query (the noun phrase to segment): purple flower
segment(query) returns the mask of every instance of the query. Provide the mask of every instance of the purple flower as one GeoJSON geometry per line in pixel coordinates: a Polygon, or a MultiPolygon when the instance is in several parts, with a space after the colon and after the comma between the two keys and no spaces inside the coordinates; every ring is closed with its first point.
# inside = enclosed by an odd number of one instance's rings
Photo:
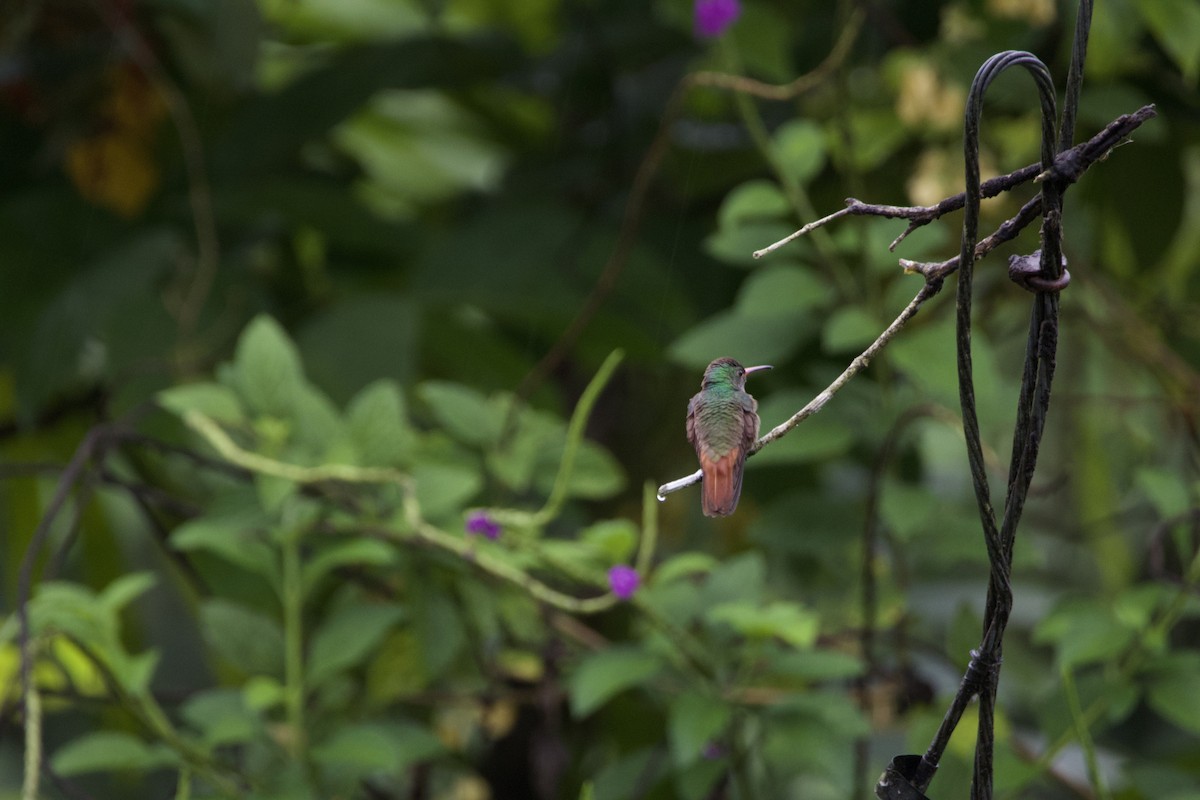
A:
{"type": "Polygon", "coordinates": [[[627,600],[631,598],[638,588],[640,581],[640,577],[636,569],[626,565],[618,565],[611,568],[608,573],[609,584],[614,595],[623,600],[627,600]]]}
{"type": "Polygon", "coordinates": [[[694,11],[694,27],[696,35],[700,38],[716,38],[722,35],[731,24],[737,19],[741,12],[739,0],[695,0],[694,11]]]}
{"type": "Polygon", "coordinates": [[[491,518],[486,512],[476,511],[468,515],[465,525],[465,529],[468,534],[481,535],[493,541],[499,538],[501,531],[501,525],[491,518]]]}
{"type": "Polygon", "coordinates": [[[706,760],[716,760],[725,756],[725,749],[718,741],[710,740],[703,747],[701,753],[702,758],[706,760]]]}

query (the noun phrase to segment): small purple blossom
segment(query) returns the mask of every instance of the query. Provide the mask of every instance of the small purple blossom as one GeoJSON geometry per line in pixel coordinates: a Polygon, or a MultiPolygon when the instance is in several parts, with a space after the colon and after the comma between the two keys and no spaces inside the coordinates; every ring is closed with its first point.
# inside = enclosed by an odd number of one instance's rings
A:
{"type": "Polygon", "coordinates": [[[741,9],[739,0],[695,0],[694,11],[694,27],[696,35],[700,38],[710,39],[720,37],[726,30],[740,15],[741,9]]]}
{"type": "Polygon", "coordinates": [[[706,760],[716,760],[725,756],[725,749],[718,741],[710,740],[704,746],[701,751],[702,758],[706,760]]]}
{"type": "Polygon", "coordinates": [[[465,525],[465,529],[468,534],[481,535],[490,540],[494,541],[498,539],[502,530],[500,524],[494,520],[485,511],[476,511],[468,515],[465,525]]]}
{"type": "Polygon", "coordinates": [[[640,583],[640,577],[636,569],[626,565],[618,565],[611,568],[608,573],[609,584],[614,595],[620,599],[627,600],[631,598],[638,588],[640,583]]]}

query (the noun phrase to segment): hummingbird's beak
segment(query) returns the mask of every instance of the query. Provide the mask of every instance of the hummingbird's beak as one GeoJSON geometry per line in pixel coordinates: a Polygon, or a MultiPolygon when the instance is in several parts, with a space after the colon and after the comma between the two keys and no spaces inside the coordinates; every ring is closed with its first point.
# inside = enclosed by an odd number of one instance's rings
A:
{"type": "Polygon", "coordinates": [[[744,371],[747,375],[751,374],[755,372],[773,369],[773,365],[760,365],[745,368],[744,371]]]}

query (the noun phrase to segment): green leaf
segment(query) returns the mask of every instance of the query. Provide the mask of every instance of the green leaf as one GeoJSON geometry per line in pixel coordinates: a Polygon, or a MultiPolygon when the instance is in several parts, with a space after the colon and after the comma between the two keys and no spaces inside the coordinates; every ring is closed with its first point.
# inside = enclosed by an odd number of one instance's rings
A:
{"type": "Polygon", "coordinates": [[[189,698],[180,710],[182,717],[200,733],[205,743],[211,747],[251,741],[261,734],[263,727],[261,719],[247,703],[242,690],[230,688],[218,688],[201,692],[189,698]]]}
{"type": "Polygon", "coordinates": [[[422,512],[431,519],[460,511],[466,502],[477,494],[483,484],[482,479],[478,472],[467,467],[451,464],[445,464],[418,462],[412,472],[416,485],[416,493],[422,512]]]}
{"type": "Polygon", "coordinates": [[[663,666],[657,655],[632,646],[622,646],[612,648],[587,656],[579,665],[569,679],[569,697],[573,715],[578,718],[589,715],[617,694],[629,688],[645,683],[659,673],[663,666]]]}
{"type": "Polygon", "coordinates": [[[1200,75],[1200,7],[1193,3],[1181,3],[1174,0],[1138,0],[1137,4],[1145,21],[1157,40],[1178,66],[1184,77],[1194,87],[1200,75]]]}
{"type": "Polygon", "coordinates": [[[337,542],[323,547],[304,564],[302,570],[302,582],[306,594],[312,591],[319,580],[331,571],[338,568],[351,565],[385,566],[396,562],[396,549],[388,543],[374,539],[353,539],[355,540],[337,542]]]}
{"type": "Polygon", "coordinates": [[[176,764],[176,758],[173,752],[163,744],[150,745],[128,734],[109,731],[98,731],[83,735],[58,749],[51,760],[56,772],[67,777],[92,772],[106,772],[120,770],[143,772],[176,764]]]}
{"type": "Polygon", "coordinates": [[[716,357],[727,355],[756,363],[781,363],[796,351],[801,343],[814,332],[818,324],[812,315],[799,312],[776,316],[746,316],[730,309],[717,313],[691,328],[670,345],[668,352],[670,357],[678,363],[701,369],[716,357]]]}
{"type": "Polygon", "coordinates": [[[833,288],[816,270],[785,264],[757,270],[749,275],[740,289],[735,307],[737,315],[751,321],[761,317],[783,317],[794,319],[803,311],[809,311],[826,306],[836,294],[833,288]]]}
{"type": "Polygon", "coordinates": [[[483,394],[471,388],[458,384],[440,381],[426,381],[417,388],[417,393],[439,424],[454,437],[466,443],[481,446],[494,444],[501,434],[504,422],[504,414],[489,402],[483,394]]]}
{"type": "Polygon", "coordinates": [[[774,135],[774,143],[782,171],[800,184],[806,184],[824,168],[826,148],[824,133],[816,123],[806,119],[796,119],[781,126],[774,135]]]}
{"type": "Polygon", "coordinates": [[[1072,668],[1091,663],[1104,662],[1123,651],[1136,635],[1134,630],[1120,623],[1109,609],[1093,601],[1076,600],[1065,602],[1040,621],[1033,631],[1033,641],[1040,643],[1054,643],[1057,648],[1057,661],[1060,666],[1072,668]]]}
{"type": "MultiPolygon", "coordinates": [[[[704,241],[704,248],[707,253],[718,260],[729,264],[748,267],[758,265],[753,253],[789,235],[795,230],[795,226],[779,222],[748,221],[731,227],[721,227],[704,241]]],[[[802,239],[793,245],[795,252],[806,253],[810,245],[802,239]]]]}
{"type": "Polygon", "coordinates": [[[580,541],[592,547],[600,553],[608,563],[623,563],[629,560],[637,543],[638,529],[631,521],[623,519],[612,519],[594,523],[579,534],[580,541]]]}
{"type": "MultiPolygon", "coordinates": [[[[590,500],[599,500],[613,496],[625,486],[625,475],[620,463],[604,448],[592,442],[583,440],[577,452],[573,470],[567,482],[567,492],[569,496],[590,500]]],[[[547,470],[538,475],[537,487],[548,494],[551,490],[554,482],[554,475],[547,470]]]]}
{"type": "MultiPolygon", "coordinates": [[[[747,469],[754,470],[778,464],[791,464],[829,461],[849,451],[856,439],[856,432],[843,423],[819,416],[809,419],[783,437],[761,451],[747,461],[747,469]]],[[[802,405],[789,406],[786,413],[779,410],[782,403],[772,397],[760,405],[759,413],[764,431],[770,426],[785,421],[789,415],[800,409],[802,405]]]]}
{"type": "Polygon", "coordinates": [[[703,606],[707,608],[726,603],[744,600],[751,603],[757,602],[762,594],[766,573],[766,564],[764,556],[761,552],[749,551],[724,562],[710,574],[703,587],[703,606]]]}
{"type": "Polygon", "coordinates": [[[296,390],[292,398],[291,420],[295,423],[291,427],[290,440],[300,447],[316,463],[330,460],[330,456],[336,454],[335,448],[341,445],[346,436],[345,425],[337,408],[327,396],[307,383],[302,383],[296,390]]]}
{"type": "Polygon", "coordinates": [[[816,682],[822,682],[842,680],[862,675],[865,668],[863,661],[857,656],[836,650],[814,648],[794,651],[781,652],[771,658],[770,669],[774,674],[816,682]]]}
{"type": "Polygon", "coordinates": [[[237,394],[227,386],[210,382],[199,382],[166,388],[157,394],[156,400],[160,406],[180,416],[189,411],[198,411],[215,420],[230,425],[237,425],[243,423],[245,419],[243,408],[237,394]]]}
{"type": "Polygon", "coordinates": [[[219,177],[261,175],[292,159],[303,145],[325,136],[332,127],[344,120],[380,90],[432,86],[457,87],[490,80],[520,62],[511,48],[494,40],[458,41],[436,38],[406,37],[401,41],[343,49],[279,91],[261,96],[228,125],[213,151],[213,169],[219,177]]]}
{"type": "Polygon", "coordinates": [[[413,764],[430,759],[442,753],[444,748],[438,739],[426,729],[410,723],[362,723],[337,727],[332,735],[312,748],[311,755],[315,762],[326,767],[348,769],[361,774],[382,773],[396,773],[413,764]]]}
{"type": "Polygon", "coordinates": [[[718,566],[719,562],[712,556],[706,553],[693,551],[683,553],[670,557],[655,569],[653,573],[653,585],[664,585],[673,581],[699,575],[706,575],[718,566]]]}
{"type": "Polygon", "coordinates": [[[375,605],[351,604],[340,609],[316,629],[311,642],[308,665],[308,679],[311,685],[318,686],[338,672],[358,665],[377,647],[387,633],[404,615],[403,609],[395,605],[375,605]]]}
{"type": "Polygon", "coordinates": [[[819,618],[817,614],[794,603],[783,601],[776,601],[764,606],[756,602],[738,601],[719,605],[709,610],[706,616],[712,622],[728,624],[741,635],[751,639],[766,639],[777,638],[797,648],[811,647],[815,643],[819,628],[819,618]]]}
{"type": "MultiPolygon", "coordinates": [[[[494,450],[488,453],[487,463],[490,473],[510,489],[520,492],[528,490],[539,466],[548,472],[552,481],[558,466],[557,458],[552,461],[546,457],[547,453],[561,454],[565,445],[566,435],[566,425],[562,420],[540,411],[525,408],[519,414],[512,434],[504,450],[494,450]]],[[[507,406],[512,396],[500,395],[493,399],[493,403],[503,406],[507,415],[507,406]]]]}
{"type": "Polygon", "coordinates": [[[786,216],[790,209],[787,199],[774,181],[755,179],[740,184],[727,193],[718,212],[718,223],[720,228],[734,227],[748,220],[773,219],[786,216]]]}
{"type": "Polygon", "coordinates": [[[1135,473],[1135,483],[1150,500],[1161,518],[1172,518],[1182,514],[1191,507],[1188,486],[1183,477],[1176,471],[1146,466],[1138,468],[1135,473]]]}
{"type": "Polygon", "coordinates": [[[200,611],[201,628],[207,646],[241,671],[251,675],[263,674],[273,676],[281,676],[283,663],[283,633],[277,622],[265,616],[222,598],[216,598],[206,601],[200,611]]]}
{"type": "Polygon", "coordinates": [[[399,386],[392,381],[380,380],[365,387],[350,403],[346,413],[349,435],[360,456],[359,462],[367,466],[381,466],[404,467],[412,462],[415,443],[415,434],[408,425],[405,400],[399,386]]]}
{"type": "Polygon", "coordinates": [[[295,396],[305,384],[300,358],[297,349],[281,326],[269,316],[261,315],[252,320],[239,338],[233,364],[233,375],[240,394],[253,412],[287,418],[292,412],[295,396]]]}
{"type": "Polygon", "coordinates": [[[250,492],[237,492],[221,496],[210,505],[207,513],[182,524],[172,533],[170,541],[173,548],[186,552],[206,551],[242,568],[262,576],[273,582],[278,581],[278,566],[276,554],[263,538],[265,529],[270,523],[250,492]]]}
{"type": "Polygon", "coordinates": [[[1148,703],[1158,714],[1192,734],[1200,734],[1200,652],[1175,652],[1153,666],[1146,695],[1148,703]]]}
{"type": "MultiPolygon", "coordinates": [[[[407,386],[416,373],[422,312],[420,307],[408,297],[384,291],[375,290],[343,296],[296,331],[296,340],[304,355],[306,372],[311,383],[318,386],[339,404],[347,404],[360,388],[384,379],[390,379],[407,386]]],[[[381,232],[370,234],[387,240],[404,232],[381,232]]],[[[359,214],[367,219],[373,216],[361,209],[359,214]]],[[[412,258],[392,255],[388,260],[412,258]]]]}
{"type": "Polygon", "coordinates": [[[836,353],[854,350],[860,351],[872,342],[887,326],[881,323],[870,313],[858,306],[846,306],[834,312],[825,323],[822,329],[822,346],[827,353],[836,353]]]}
{"type": "Polygon", "coordinates": [[[677,767],[684,767],[696,761],[701,755],[706,745],[720,736],[732,717],[732,708],[717,698],[693,692],[686,692],[672,699],[669,709],[668,730],[673,761],[677,767]]]}
{"type": "Polygon", "coordinates": [[[120,576],[101,591],[97,599],[104,609],[111,613],[115,614],[141,595],[155,586],[157,579],[154,574],[146,572],[137,572],[120,576]]]}

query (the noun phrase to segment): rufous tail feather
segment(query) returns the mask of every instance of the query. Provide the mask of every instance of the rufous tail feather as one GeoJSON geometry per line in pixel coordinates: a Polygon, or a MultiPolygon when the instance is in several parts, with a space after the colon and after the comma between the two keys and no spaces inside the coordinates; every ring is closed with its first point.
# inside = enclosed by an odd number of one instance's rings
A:
{"type": "Polygon", "coordinates": [[[741,489],[741,468],[744,461],[739,451],[735,450],[720,458],[711,459],[702,453],[699,458],[703,473],[702,494],[702,510],[707,517],[727,516],[733,513],[737,505],[741,489]]]}

